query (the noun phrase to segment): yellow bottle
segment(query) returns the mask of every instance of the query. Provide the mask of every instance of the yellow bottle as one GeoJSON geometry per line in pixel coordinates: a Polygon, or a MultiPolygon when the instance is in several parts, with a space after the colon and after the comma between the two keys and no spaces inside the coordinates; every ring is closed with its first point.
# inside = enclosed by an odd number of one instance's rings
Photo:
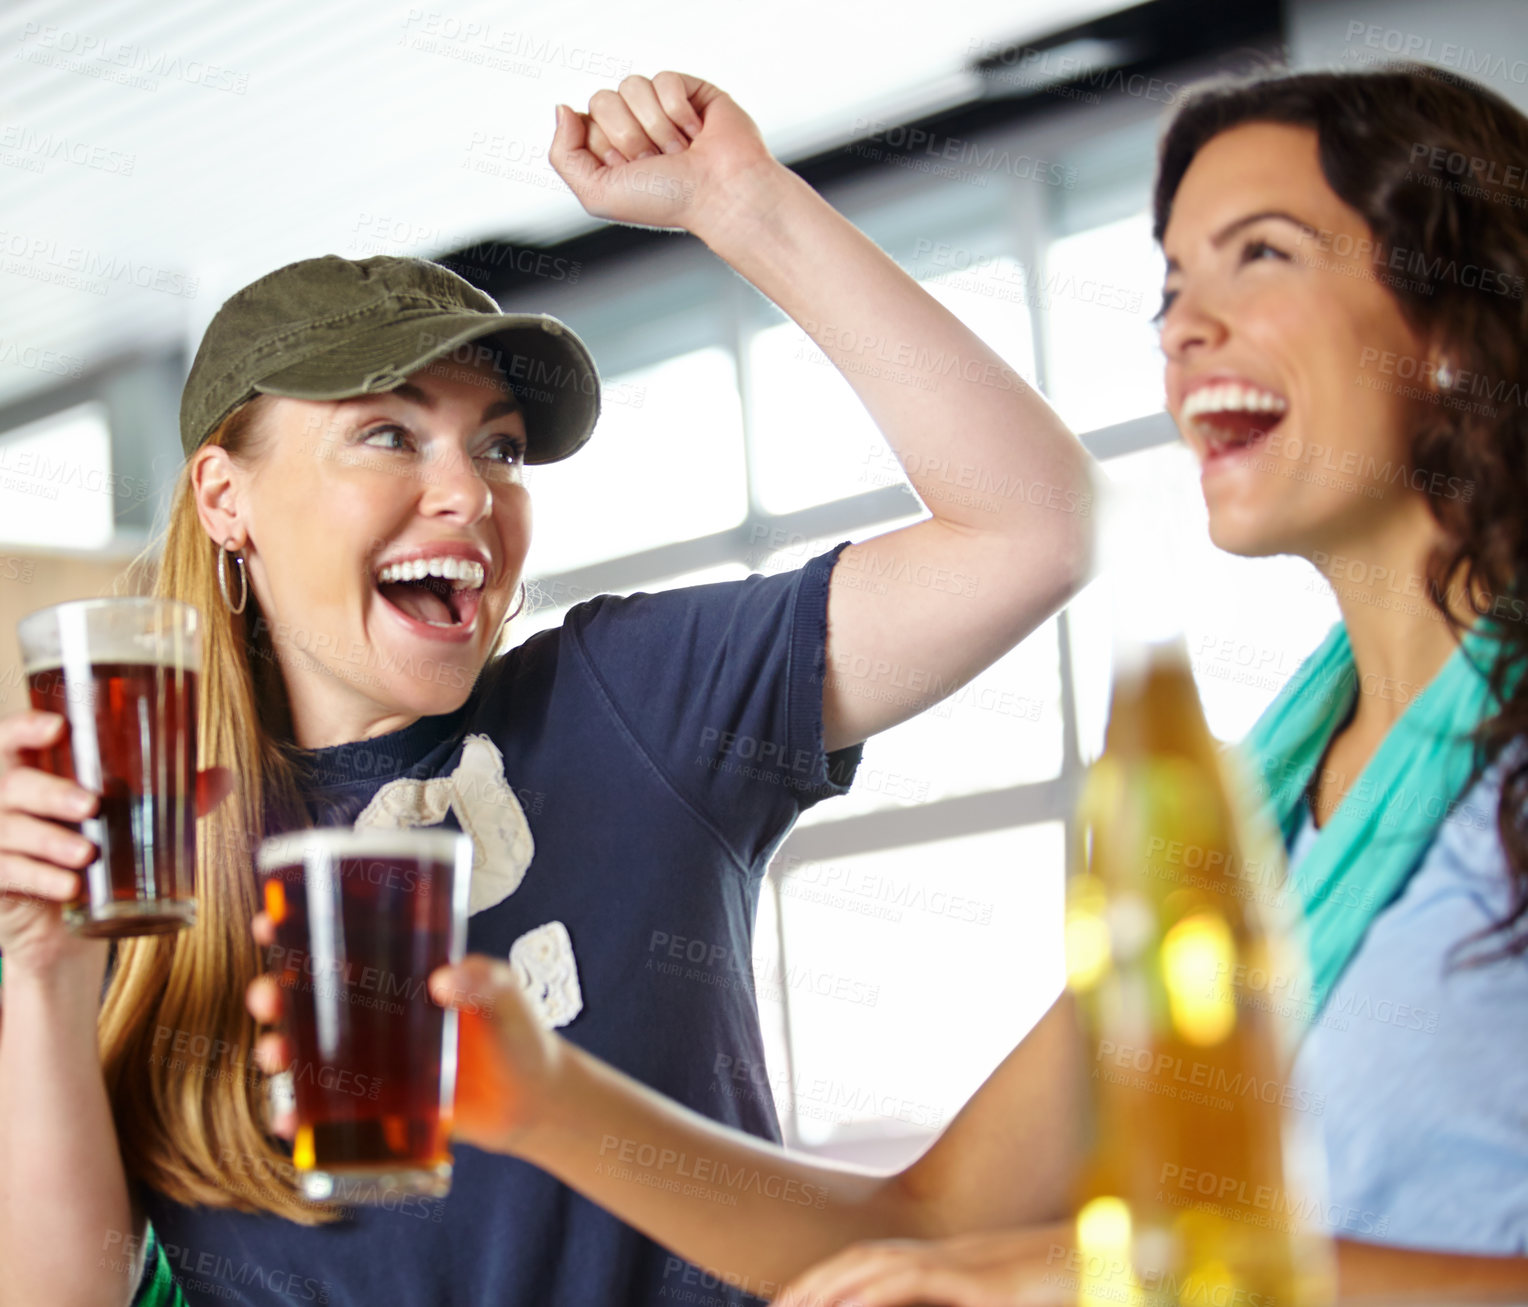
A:
{"type": "Polygon", "coordinates": [[[1319,1197],[1296,1151],[1310,1148],[1309,1105],[1286,1071],[1294,1041],[1269,994],[1300,991],[1298,958],[1276,920],[1286,908],[1281,847],[1251,817],[1206,725],[1181,640],[1149,645],[1117,664],[1104,751],[1089,773],[1078,814],[1078,865],[1068,883],[1067,978],[1083,1031],[1090,1134],[1076,1209],[1081,1303],[1169,1307],[1303,1307],[1332,1298],[1330,1246],[1313,1228],[1319,1197]]]}

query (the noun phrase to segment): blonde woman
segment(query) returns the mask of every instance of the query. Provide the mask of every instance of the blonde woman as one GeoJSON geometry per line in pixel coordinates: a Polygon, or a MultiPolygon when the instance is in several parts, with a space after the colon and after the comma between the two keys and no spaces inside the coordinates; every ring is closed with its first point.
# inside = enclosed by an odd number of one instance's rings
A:
{"type": "Polygon", "coordinates": [[[207,804],[233,786],[200,824],[199,921],[185,934],[107,947],[66,934],[58,913],[92,851],[69,829],[95,797],[26,766],[26,752],[57,738],[59,719],[28,712],[0,721],[0,945],[5,963],[0,1063],[0,1303],[126,1304],[139,1280],[147,1218],[163,1243],[161,1270],[191,1302],[634,1304],[672,1300],[678,1284],[663,1250],[525,1162],[461,1147],[450,1198],[333,1213],[302,1202],[269,1121],[245,990],[260,972],[250,851],[268,831],[314,821],[464,826],[478,844],[469,949],[516,962],[544,1022],[637,1079],[714,1119],[775,1140],[772,1108],[716,1090],[714,1057],[761,1058],[757,1015],[744,967],[724,968],[723,984],[666,983],[646,968],[655,935],[704,941],[708,956],[747,960],[758,885],[770,855],[804,807],[847,789],[862,743],[988,667],[1065,601],[1089,569],[1089,459],[1044,402],[976,338],[766,150],[752,121],[716,86],[670,71],[596,94],[586,115],[561,106],[550,159],[587,209],[603,218],[690,231],[803,325],[847,377],[919,487],[926,468],[969,465],[1012,487],[1044,486],[977,509],[927,493],[934,516],[774,576],[626,598],[602,595],[503,657],[491,657],[513,603],[532,529],[522,464],[566,458],[590,435],[598,385],[583,346],[558,323],[511,316],[437,266],[414,260],[313,259],[279,270],[235,295],[210,325],[185,388],[181,430],[187,454],[153,588],[199,606],[207,625],[200,732],[207,804]],[[908,363],[898,374],[851,368],[856,341],[891,340],[908,363]],[[859,668],[918,668],[928,699],[901,699],[859,668]],[[886,581],[874,590],[851,584],[862,567],[886,581]],[[741,768],[742,739],[761,757],[741,768]]]}

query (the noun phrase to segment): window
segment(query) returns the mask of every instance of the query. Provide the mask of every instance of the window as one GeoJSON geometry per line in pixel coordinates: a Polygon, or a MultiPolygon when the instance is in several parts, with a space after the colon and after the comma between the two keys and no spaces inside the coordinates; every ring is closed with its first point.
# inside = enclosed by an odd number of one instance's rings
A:
{"type": "MultiPolygon", "coordinates": [[[[534,634],[561,626],[572,607],[602,592],[599,588],[552,583],[527,575],[524,608],[509,625],[499,652],[517,646],[534,634]]],[[[740,579],[749,573],[742,563],[725,563],[647,583],[639,588],[654,593],[685,586],[740,579]]]]}
{"type": "MultiPolygon", "coordinates": [[[[773,313],[771,322],[752,335],[747,354],[753,477],[758,504],[765,513],[783,514],[906,481],[891,450],[844,377],[802,329],[773,313]]],[[[985,227],[945,240],[909,236],[887,244],[892,251],[904,253],[903,266],[937,300],[951,310],[1018,373],[1033,382],[1035,366],[1027,302],[1030,292],[1022,265],[1004,247],[1002,232],[985,227]]],[[[870,337],[856,342],[857,368],[896,370],[913,344],[870,337]]]]}
{"type": "MultiPolygon", "coordinates": [[[[1170,552],[1172,578],[1155,585],[1163,603],[1175,605],[1208,724],[1215,736],[1230,742],[1243,737],[1307,654],[1318,645],[1340,615],[1329,587],[1305,561],[1289,557],[1246,559],[1225,553],[1211,543],[1194,460],[1185,446],[1174,443],[1107,460],[1103,467],[1113,482],[1138,502],[1155,506],[1150,523],[1170,552]]],[[[1069,605],[1079,717],[1084,724],[1085,756],[1095,756],[1101,746],[1107,692],[1110,606],[1103,587],[1096,585],[1069,605]]]]}
{"type": "Polygon", "coordinates": [[[1148,214],[1140,213],[1056,239],[1049,247],[1041,290],[1049,347],[1046,384],[1047,396],[1074,431],[1087,432],[1162,409],[1162,360],[1152,319],[1160,303],[1161,257],[1151,239],[1148,214]]]}
{"type": "Polygon", "coordinates": [[[785,320],[758,331],[751,340],[747,358],[754,484],[760,507],[769,514],[781,514],[861,493],[887,483],[884,439],[848,384],[825,355],[795,323],[785,320]]]}
{"type": "Polygon", "coordinates": [[[0,544],[86,549],[103,547],[112,541],[117,497],[129,488],[112,475],[110,437],[104,405],[93,403],[74,406],[38,421],[7,431],[0,440],[0,544]]]}
{"type": "Polygon", "coordinates": [[[898,808],[1059,777],[1062,769],[1062,717],[1057,623],[1052,619],[987,670],[932,708],[867,740],[861,765],[849,794],[809,810],[800,821],[803,827],[892,808],[898,808]]]}
{"type": "Polygon", "coordinates": [[[791,1047],[770,1049],[772,1082],[792,1143],[893,1166],[921,1151],[1049,1006],[1063,985],[1062,914],[1065,833],[1057,821],[840,858],[777,861],[765,890],[772,910],[760,925],[755,977],[766,1028],[778,1031],[787,1012],[791,1047]],[[783,955],[771,945],[775,925],[787,943],[783,955]]]}
{"type": "MultiPolygon", "coordinates": [[[[963,321],[1027,381],[1035,381],[1035,363],[1030,314],[1026,310],[1035,298],[1033,284],[1023,265],[1010,253],[1003,252],[1004,243],[1000,234],[990,232],[984,240],[972,242],[974,249],[957,248],[944,255],[944,262],[914,263],[912,270],[926,291],[963,321]],[[937,270],[951,264],[948,271],[937,270]]],[[[937,257],[942,251],[934,250],[924,257],[937,257]]]]}
{"type": "Polygon", "coordinates": [[[746,509],[741,412],[733,359],[727,351],[711,346],[681,354],[653,365],[608,377],[603,382],[602,416],[587,448],[598,455],[525,470],[534,516],[528,570],[533,576],[562,572],[675,541],[688,540],[737,525],[746,509]]]}

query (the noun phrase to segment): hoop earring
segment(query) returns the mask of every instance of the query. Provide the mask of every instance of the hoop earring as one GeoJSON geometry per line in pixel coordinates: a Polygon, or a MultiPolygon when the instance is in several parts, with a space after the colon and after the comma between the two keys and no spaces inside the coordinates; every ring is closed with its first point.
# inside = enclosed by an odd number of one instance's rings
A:
{"type": "Polygon", "coordinates": [[[521,595],[519,604],[514,611],[508,614],[504,620],[504,624],[506,624],[520,614],[524,608],[527,596],[526,586],[523,580],[520,583],[520,589],[521,595]]]}
{"type": "Polygon", "coordinates": [[[219,588],[225,604],[233,615],[241,614],[245,609],[249,593],[248,581],[244,561],[241,555],[224,545],[218,548],[217,561],[217,576],[219,588]],[[231,551],[234,555],[234,561],[241,583],[241,596],[236,607],[230,597],[226,566],[226,557],[231,551]]]}

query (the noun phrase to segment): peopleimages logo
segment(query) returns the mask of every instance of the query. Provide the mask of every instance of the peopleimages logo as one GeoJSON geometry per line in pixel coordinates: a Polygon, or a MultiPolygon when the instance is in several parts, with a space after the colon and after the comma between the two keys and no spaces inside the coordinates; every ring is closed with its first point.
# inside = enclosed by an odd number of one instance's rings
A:
{"type": "Polygon", "coordinates": [[[78,378],[82,373],[84,360],[81,356],[63,353],[56,350],[21,343],[12,339],[0,337],[0,367],[16,366],[48,374],[73,378],[78,378]]]}
{"type": "Polygon", "coordinates": [[[1149,1077],[1157,1083],[1150,1087],[1161,1089],[1170,1084],[1177,1089],[1200,1089],[1232,1099],[1246,1099],[1318,1115],[1324,1112],[1325,1094],[1270,1078],[1260,1078],[1244,1070],[1231,1071],[1224,1067],[1202,1061],[1188,1060],[1168,1052],[1100,1040],[1096,1056],[1098,1062],[1149,1077]]]}
{"type": "Polygon", "coordinates": [[[1323,1203],[1318,1197],[1298,1195],[1270,1185],[1253,1183],[1242,1177],[1215,1173],[1174,1163],[1164,1163],[1157,1182],[1170,1192],[1175,1189],[1199,1199],[1209,1199],[1221,1214],[1252,1224],[1277,1226],[1282,1216],[1292,1227],[1320,1223],[1333,1230],[1361,1234],[1384,1234],[1388,1228],[1388,1217],[1374,1212],[1337,1203],[1323,1203]]]}
{"type": "MultiPolygon", "coordinates": [[[[589,394],[597,393],[599,386],[597,377],[561,363],[551,363],[542,357],[508,353],[478,342],[464,342],[440,357],[461,365],[478,366],[487,363],[498,363],[512,382],[521,383],[540,390],[534,397],[548,402],[553,397],[553,392],[573,390],[589,394]]],[[[426,348],[452,338],[423,330],[417,337],[420,346],[426,348]]]]}
{"type": "Polygon", "coordinates": [[[24,25],[19,39],[25,48],[16,52],[14,58],[144,90],[158,90],[161,78],[243,96],[248,88],[249,73],[204,60],[119,40],[103,34],[28,21],[24,25]]]}
{"type": "Polygon", "coordinates": [[[756,971],[751,955],[733,945],[655,930],[651,934],[644,969],[662,977],[685,980],[722,989],[739,988],[754,994],[759,1000],[782,1001],[788,989],[802,996],[812,995],[862,1006],[877,1006],[880,988],[859,978],[799,964],[783,967],[775,961],[756,971]]]}
{"type": "Polygon", "coordinates": [[[1432,62],[1479,80],[1508,80],[1519,85],[1528,84],[1528,59],[1509,57],[1494,51],[1479,50],[1450,41],[1435,41],[1432,36],[1353,20],[1347,24],[1346,40],[1350,45],[1357,42],[1386,56],[1432,62]]]}
{"type": "Polygon", "coordinates": [[[6,265],[5,270],[42,280],[52,280],[47,269],[81,278],[81,288],[97,294],[106,294],[110,283],[130,285],[186,298],[195,298],[199,287],[199,279],[176,270],[136,261],[128,257],[61,242],[54,237],[31,235],[17,231],[0,230],[0,255],[21,262],[6,265]]]}
{"type": "Polygon", "coordinates": [[[924,1129],[939,1129],[947,1117],[940,1107],[903,1098],[879,1088],[825,1077],[786,1072],[772,1073],[763,1061],[717,1053],[712,1068],[717,1084],[734,1097],[752,1089],[761,1098],[790,1094],[797,1115],[838,1122],[877,1117],[904,1122],[924,1129]]]}
{"type": "MultiPolygon", "coordinates": [[[[827,1188],[794,1178],[767,1174],[747,1163],[731,1164],[725,1160],[707,1158],[633,1139],[606,1134],[601,1141],[598,1156],[660,1176],[666,1173],[680,1180],[689,1180],[723,1190],[755,1193],[794,1205],[821,1209],[826,1206],[827,1188]]],[[[618,1178],[637,1178],[634,1174],[618,1178]]]]}
{"type": "Polygon", "coordinates": [[[620,80],[632,71],[632,59],[599,50],[496,25],[473,18],[465,18],[437,9],[409,8],[400,45],[538,78],[544,65],[603,79],[620,80]],[[495,57],[516,62],[494,62],[495,57]]]}
{"type": "Polygon", "coordinates": [[[943,135],[920,127],[890,123],[882,119],[856,117],[851,134],[856,141],[868,140],[908,155],[921,154],[930,158],[970,168],[978,175],[998,173],[1016,178],[1069,189],[1075,186],[1078,170],[1025,153],[1014,153],[1002,147],[943,135]]]}
{"type": "MultiPolygon", "coordinates": [[[[219,1298],[237,1296],[235,1285],[257,1288],[278,1295],[288,1302],[330,1303],[332,1295],[330,1283],[289,1270],[236,1259],[210,1250],[198,1250],[188,1246],[165,1242],[157,1245],[176,1272],[176,1278],[184,1288],[219,1298]]],[[[97,1265],[124,1272],[134,1267],[145,1249],[147,1236],[107,1230],[97,1265]]]]}
{"type": "Polygon", "coordinates": [[[8,151],[17,150],[40,161],[60,161],[112,174],[131,176],[136,162],[136,155],[60,135],[50,131],[39,133],[18,123],[0,127],[0,148],[8,151]]]}

